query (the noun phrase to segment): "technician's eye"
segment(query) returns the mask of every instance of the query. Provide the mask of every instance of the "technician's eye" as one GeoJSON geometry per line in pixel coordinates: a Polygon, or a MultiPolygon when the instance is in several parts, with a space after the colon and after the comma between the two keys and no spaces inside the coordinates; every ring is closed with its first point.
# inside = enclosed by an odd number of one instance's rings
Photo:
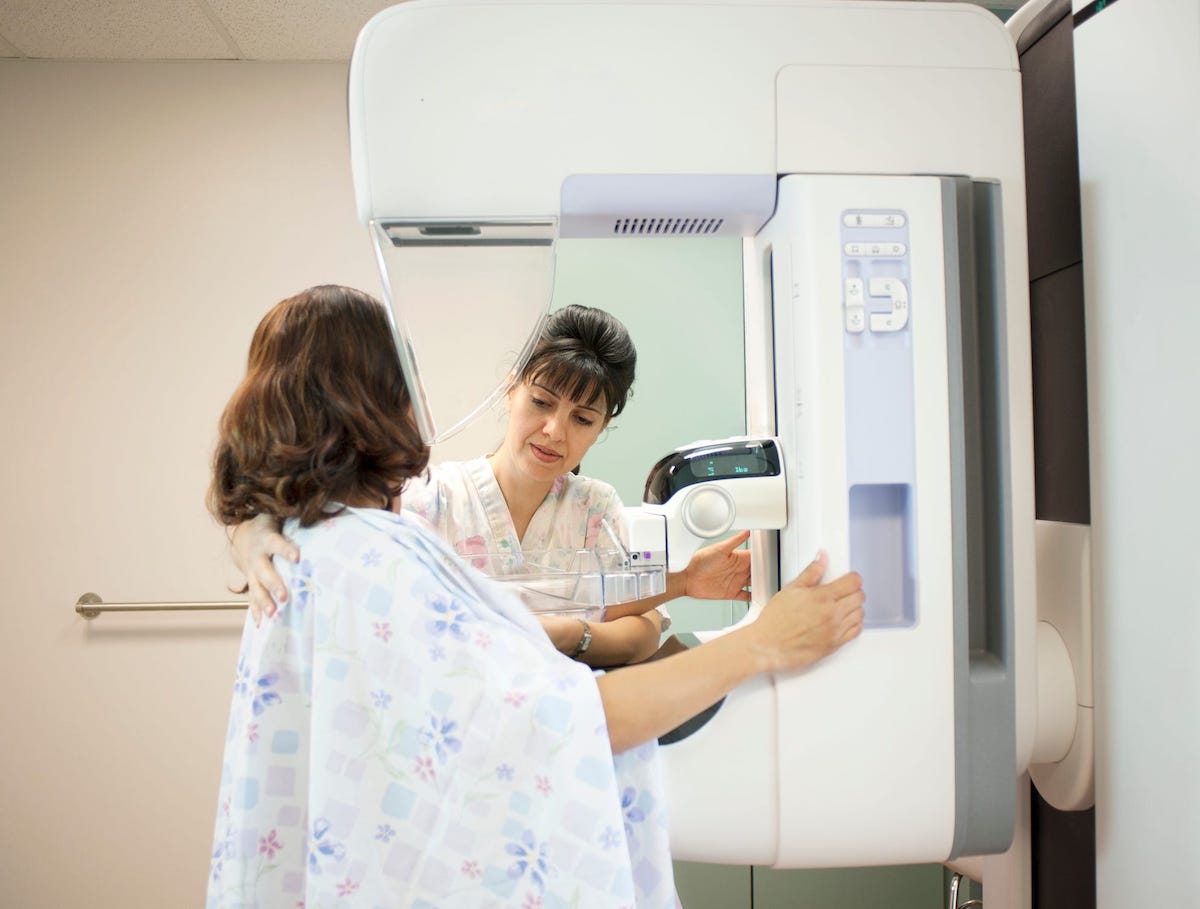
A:
{"type": "Polygon", "coordinates": [[[576,419],[581,426],[587,427],[591,427],[595,421],[591,419],[581,416],[577,416],[576,419]]]}
{"type": "Polygon", "coordinates": [[[535,397],[530,399],[534,406],[541,408],[546,408],[550,406],[549,402],[535,397]]]}

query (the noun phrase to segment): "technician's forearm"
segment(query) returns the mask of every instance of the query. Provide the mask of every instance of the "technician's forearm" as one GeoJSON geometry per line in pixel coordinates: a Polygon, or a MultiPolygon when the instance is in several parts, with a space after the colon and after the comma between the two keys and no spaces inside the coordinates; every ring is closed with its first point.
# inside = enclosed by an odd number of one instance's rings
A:
{"type": "Polygon", "coordinates": [[[599,668],[625,665],[649,658],[657,649],[661,635],[659,622],[645,615],[635,615],[618,619],[590,623],[592,641],[587,653],[580,659],[588,665],[599,668]]]}

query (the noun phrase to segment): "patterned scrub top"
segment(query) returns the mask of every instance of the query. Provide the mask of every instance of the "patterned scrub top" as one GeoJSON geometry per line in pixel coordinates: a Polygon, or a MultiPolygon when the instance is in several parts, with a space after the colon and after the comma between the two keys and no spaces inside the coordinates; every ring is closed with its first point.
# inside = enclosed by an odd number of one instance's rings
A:
{"type": "Polygon", "coordinates": [[[532,553],[544,550],[571,550],[608,546],[601,524],[606,519],[615,531],[622,504],[614,488],[605,482],[569,473],[558,478],[532,518],[522,540],[517,537],[509,509],[487,458],[482,457],[467,461],[431,465],[426,475],[411,479],[401,494],[401,507],[422,517],[465,559],[485,553],[521,552],[532,553]]]}
{"type": "Polygon", "coordinates": [[[657,742],[613,756],[597,684],[590,669],[559,654],[517,599],[461,562],[427,526],[406,516],[370,509],[348,509],[307,529],[290,520],[283,528],[304,554],[301,563],[275,562],[294,597],[259,628],[248,618],[244,629],[226,743],[208,889],[208,909],[435,909],[590,909],[669,909],[676,906],[657,742]]]}
{"type": "MultiPolygon", "coordinates": [[[[613,544],[601,524],[606,521],[615,533],[623,505],[613,486],[602,481],[569,473],[559,477],[530,520],[523,539],[518,539],[507,503],[486,457],[432,465],[424,476],[411,479],[401,494],[401,508],[424,519],[472,566],[490,575],[509,574],[524,556],[542,555],[541,563],[566,569],[571,565],[571,556],[580,549],[613,549],[613,544]]],[[[558,611],[552,601],[527,603],[535,611],[558,611]]],[[[656,608],[665,620],[671,616],[664,605],[656,608]]]]}

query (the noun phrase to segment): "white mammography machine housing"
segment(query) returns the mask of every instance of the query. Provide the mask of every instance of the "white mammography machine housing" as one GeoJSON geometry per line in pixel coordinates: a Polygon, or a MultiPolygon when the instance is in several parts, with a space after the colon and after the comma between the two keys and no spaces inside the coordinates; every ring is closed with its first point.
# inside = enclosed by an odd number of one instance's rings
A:
{"type": "MultiPolygon", "coordinates": [[[[998,19],[979,8],[952,4],[865,2],[671,2],[414,0],[378,14],[361,33],[352,59],[349,99],[353,167],[360,218],[373,228],[392,304],[405,324],[430,313],[446,336],[500,310],[525,339],[549,304],[554,237],[742,236],[744,243],[748,434],[780,441],[787,501],[785,528],[756,534],[753,611],[821,547],[831,554],[831,571],[860,570],[868,592],[867,627],[860,639],[805,673],[761,678],[733,692],[702,726],[665,746],[676,857],[796,868],[909,863],[1004,851],[1013,835],[1015,779],[1031,764],[1036,730],[1036,601],[1020,80],[1013,44],[998,19]],[[512,311],[531,289],[540,295],[526,313],[512,311]],[[419,286],[398,285],[425,267],[419,286]],[[439,272],[454,286],[439,293],[439,272]]],[[[407,357],[433,356],[414,330],[407,357]]],[[[484,364],[500,381],[511,364],[484,364]]]]}

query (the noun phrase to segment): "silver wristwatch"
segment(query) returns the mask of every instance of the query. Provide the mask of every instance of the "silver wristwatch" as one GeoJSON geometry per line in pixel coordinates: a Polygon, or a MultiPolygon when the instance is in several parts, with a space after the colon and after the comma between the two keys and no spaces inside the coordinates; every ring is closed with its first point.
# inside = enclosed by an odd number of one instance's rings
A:
{"type": "Polygon", "coordinates": [[[589,648],[592,641],[592,634],[589,623],[581,619],[580,621],[583,626],[583,633],[579,643],[573,653],[571,654],[572,658],[580,658],[589,648]]]}

